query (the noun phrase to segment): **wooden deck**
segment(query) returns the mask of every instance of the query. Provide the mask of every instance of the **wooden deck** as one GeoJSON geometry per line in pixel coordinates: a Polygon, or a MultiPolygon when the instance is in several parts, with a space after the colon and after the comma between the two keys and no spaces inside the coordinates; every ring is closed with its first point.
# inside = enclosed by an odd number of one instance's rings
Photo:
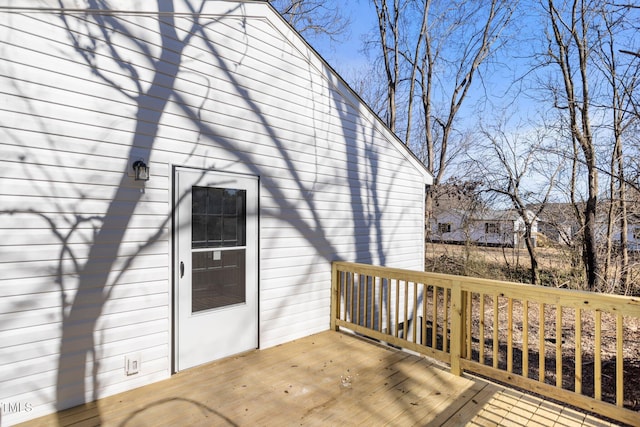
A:
{"type": "Polygon", "coordinates": [[[347,426],[351,425],[432,426],[608,426],[612,424],[559,405],[471,377],[457,377],[430,360],[397,350],[377,345],[367,340],[343,333],[328,331],[273,348],[255,351],[222,360],[180,373],[167,380],[35,420],[25,424],[32,426],[70,425],[77,426],[198,426],[347,426]]]}

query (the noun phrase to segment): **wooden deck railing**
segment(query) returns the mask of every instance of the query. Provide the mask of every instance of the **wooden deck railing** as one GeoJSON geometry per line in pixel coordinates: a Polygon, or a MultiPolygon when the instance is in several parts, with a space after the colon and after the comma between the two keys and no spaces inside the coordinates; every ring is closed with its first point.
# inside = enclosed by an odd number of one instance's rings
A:
{"type": "Polygon", "coordinates": [[[459,375],[465,370],[564,402],[633,425],[640,425],[640,404],[624,398],[631,388],[640,386],[638,360],[624,359],[633,347],[640,347],[640,299],[567,290],[458,276],[413,271],[334,261],[332,276],[332,329],[345,328],[392,345],[419,352],[449,364],[453,374],[459,375]]]}

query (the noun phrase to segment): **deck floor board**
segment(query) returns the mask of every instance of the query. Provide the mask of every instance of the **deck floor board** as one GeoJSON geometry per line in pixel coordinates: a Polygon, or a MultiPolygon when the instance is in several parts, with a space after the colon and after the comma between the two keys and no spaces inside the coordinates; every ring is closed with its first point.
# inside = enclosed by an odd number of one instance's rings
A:
{"type": "Polygon", "coordinates": [[[273,426],[292,425],[315,426],[383,426],[458,426],[465,425],[486,426],[509,425],[600,425],[607,426],[611,424],[541,399],[469,376],[455,377],[442,366],[428,359],[377,344],[349,334],[328,331],[269,349],[253,351],[181,372],[166,380],[28,422],[26,426],[187,426],[273,426]]]}

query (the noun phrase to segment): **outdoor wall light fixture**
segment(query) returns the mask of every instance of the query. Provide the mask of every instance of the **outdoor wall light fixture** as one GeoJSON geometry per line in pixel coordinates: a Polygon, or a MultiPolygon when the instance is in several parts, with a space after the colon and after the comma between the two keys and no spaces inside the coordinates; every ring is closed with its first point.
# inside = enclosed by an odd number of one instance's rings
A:
{"type": "Polygon", "coordinates": [[[148,181],[150,176],[149,173],[149,166],[141,159],[134,162],[132,166],[134,171],[134,181],[148,181]]]}

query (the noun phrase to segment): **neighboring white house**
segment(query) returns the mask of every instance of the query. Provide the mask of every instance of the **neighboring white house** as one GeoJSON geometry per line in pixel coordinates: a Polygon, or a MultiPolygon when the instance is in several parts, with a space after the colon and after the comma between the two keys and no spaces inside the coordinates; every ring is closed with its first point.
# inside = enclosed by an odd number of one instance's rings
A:
{"type": "Polygon", "coordinates": [[[312,48],[264,1],[106,1],[100,10],[86,9],[87,1],[0,0],[0,258],[0,395],[2,424],[12,424],[167,378],[174,372],[253,348],[266,348],[329,328],[331,260],[355,261],[420,270],[424,268],[424,188],[433,181],[426,169],[312,48]]]}
{"type": "MultiPolygon", "coordinates": [[[[483,211],[472,213],[457,209],[443,209],[436,213],[430,221],[431,240],[435,242],[452,243],[468,243],[493,246],[524,247],[525,224],[523,218],[514,210],[498,211],[483,211]]],[[[532,232],[534,244],[537,231],[537,220],[532,212],[526,211],[532,223],[532,232]]]]}
{"type": "MultiPolygon", "coordinates": [[[[631,252],[640,252],[640,215],[632,213],[627,216],[627,249],[631,252]]],[[[613,237],[615,244],[619,245],[622,239],[622,235],[621,228],[617,222],[615,225],[613,237]]],[[[605,224],[602,224],[600,228],[606,231],[605,224]]]]}
{"type": "Polygon", "coordinates": [[[628,250],[636,252],[640,252],[640,218],[636,217],[634,222],[629,226],[628,239],[628,250]]]}
{"type": "Polygon", "coordinates": [[[580,227],[575,214],[575,207],[569,203],[547,203],[542,206],[538,204],[531,205],[529,209],[540,212],[538,219],[538,233],[543,236],[544,240],[552,244],[570,245],[574,243],[576,238],[580,231],[580,227]]]}

